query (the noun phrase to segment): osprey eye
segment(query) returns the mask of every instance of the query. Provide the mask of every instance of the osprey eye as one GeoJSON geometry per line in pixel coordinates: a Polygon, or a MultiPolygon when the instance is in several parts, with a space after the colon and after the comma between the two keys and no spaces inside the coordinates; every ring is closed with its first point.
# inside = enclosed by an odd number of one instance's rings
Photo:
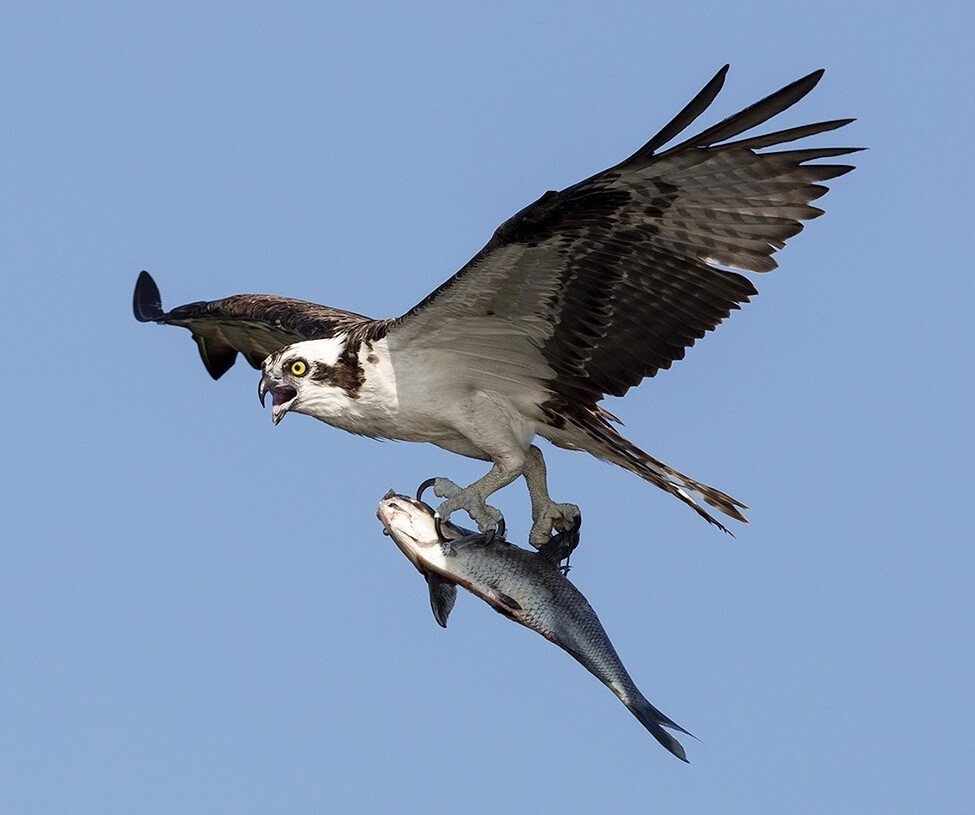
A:
{"type": "Polygon", "coordinates": [[[296,360],[290,364],[290,372],[295,376],[303,376],[307,371],[307,364],[302,360],[296,360]]]}

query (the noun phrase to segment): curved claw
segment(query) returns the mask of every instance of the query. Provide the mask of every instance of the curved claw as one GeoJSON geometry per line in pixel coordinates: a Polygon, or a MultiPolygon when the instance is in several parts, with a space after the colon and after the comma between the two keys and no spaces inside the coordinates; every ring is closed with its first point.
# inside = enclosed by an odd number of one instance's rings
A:
{"type": "Polygon", "coordinates": [[[580,513],[574,520],[569,528],[554,535],[539,549],[538,554],[556,565],[564,561],[563,574],[567,573],[569,569],[569,558],[580,541],[580,533],[582,518],[580,513]]]}
{"type": "Polygon", "coordinates": [[[426,480],[419,485],[416,492],[416,498],[418,501],[422,501],[422,496],[425,491],[429,488],[433,487],[436,481],[435,476],[426,480]]]}
{"type": "MultiPolygon", "coordinates": [[[[436,477],[425,479],[418,487],[416,493],[416,500],[423,502],[423,493],[428,489],[435,486],[436,477]]],[[[441,543],[447,543],[450,541],[444,535],[442,527],[443,519],[439,515],[435,513],[435,526],[438,537],[441,543]]],[[[504,539],[506,532],[506,522],[502,515],[493,533],[504,539]]]]}
{"type": "MultiPolygon", "coordinates": [[[[502,516],[495,529],[489,531],[483,534],[487,537],[487,542],[491,542],[496,537],[504,538],[506,533],[506,522],[502,516]]],[[[442,527],[443,520],[439,515],[435,513],[434,518],[436,533],[441,543],[450,543],[451,541],[445,537],[442,527]]]]}
{"type": "MultiPolygon", "coordinates": [[[[436,477],[428,478],[418,486],[416,493],[416,500],[424,503],[422,497],[424,492],[435,485],[436,477]]],[[[435,530],[438,538],[441,543],[450,543],[443,532],[442,525],[442,518],[434,511],[434,518],[435,530]]]]}

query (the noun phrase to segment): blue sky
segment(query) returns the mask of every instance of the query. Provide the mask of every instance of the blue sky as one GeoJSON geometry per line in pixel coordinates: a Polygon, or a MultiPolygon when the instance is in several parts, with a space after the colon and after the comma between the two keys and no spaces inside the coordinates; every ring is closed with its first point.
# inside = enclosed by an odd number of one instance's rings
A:
{"type": "MultiPolygon", "coordinates": [[[[971,12],[957,2],[901,10],[884,3],[598,4],[370,5],[306,4],[5,4],[0,12],[0,303],[8,385],[3,407],[0,575],[0,788],[7,812],[596,812],[900,813],[964,811],[973,797],[973,420],[970,253],[961,246],[972,210],[971,12]],[[548,189],[565,187],[631,154],[727,61],[733,68],[708,123],[821,66],[827,76],[782,125],[855,115],[858,122],[823,141],[870,147],[823,201],[828,214],[792,240],[755,300],[669,370],[608,407],[626,422],[628,436],[666,462],[749,503],[751,523],[729,539],[662,492],[580,454],[548,452],[553,496],[582,504],[587,525],[572,577],[597,610],[632,675],[651,701],[694,733],[687,767],[663,752],[614,697],[562,652],[464,594],[444,632],[432,620],[421,579],[380,531],[374,507],[389,486],[408,491],[431,474],[472,481],[484,466],[420,445],[369,442],[294,415],[275,428],[255,397],[257,374],[240,364],[218,383],[210,381],[186,332],[137,324],[130,315],[131,285],[143,267],[157,276],[166,306],[242,292],[275,292],[383,317],[403,312],[476,253],[500,222],[548,189]]],[[[527,535],[528,504],[520,484],[497,496],[516,540],[527,535]]]]}

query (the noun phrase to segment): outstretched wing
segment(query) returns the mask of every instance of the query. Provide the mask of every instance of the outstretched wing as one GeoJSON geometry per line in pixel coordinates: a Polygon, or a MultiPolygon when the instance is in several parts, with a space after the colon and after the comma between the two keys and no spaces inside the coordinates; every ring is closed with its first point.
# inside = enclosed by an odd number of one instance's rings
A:
{"type": "Polygon", "coordinates": [[[239,295],[213,301],[193,302],[164,313],[158,287],[149,273],[142,270],[137,280],[133,298],[134,315],[139,321],[186,327],[191,331],[206,369],[214,379],[219,379],[234,363],[238,353],[242,353],[253,368],[260,368],[262,361],[270,354],[297,341],[329,338],[373,322],[363,316],[295,299],[269,295],[239,295]]]}
{"type": "Polygon", "coordinates": [[[488,244],[452,278],[389,327],[390,348],[445,348],[467,356],[473,374],[516,359],[523,369],[533,369],[563,404],[594,405],[606,394],[618,395],[684,356],[684,351],[758,291],[746,277],[723,267],[763,273],[776,267],[772,254],[823,211],[809,204],[827,191],[819,182],[844,174],[851,165],[807,163],[853,152],[858,148],[815,148],[765,152],[759,150],[839,128],[853,120],[832,120],[727,142],[793,105],[815,86],[823,72],[812,73],[719,123],[661,153],[655,152],[685,129],[713,102],[725,79],[726,65],[685,108],[641,149],[621,163],[560,192],[550,191],[500,226],[488,244]]]}

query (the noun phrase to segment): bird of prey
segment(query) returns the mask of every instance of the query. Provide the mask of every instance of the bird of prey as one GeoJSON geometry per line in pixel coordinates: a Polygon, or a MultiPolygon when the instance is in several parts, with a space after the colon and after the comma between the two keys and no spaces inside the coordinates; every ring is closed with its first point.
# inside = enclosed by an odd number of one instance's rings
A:
{"type": "Polygon", "coordinates": [[[735,139],[795,104],[816,85],[824,71],[811,73],[728,118],[663,150],[710,106],[724,83],[726,64],[672,120],[629,158],[561,191],[549,191],[499,226],[487,244],[462,269],[400,318],[379,320],[308,302],[272,295],[240,295],[163,310],[158,288],[148,272],[140,273],[133,297],[136,319],[189,328],[210,376],[220,378],[240,354],[262,373],[258,394],[272,396],[274,424],[289,412],[303,413],[350,432],[367,436],[431,443],[457,454],[491,462],[488,473],[463,489],[444,477],[434,480],[441,518],[464,508],[484,532],[502,520],[499,512],[485,502],[496,491],[524,475],[531,500],[533,523],[529,542],[540,548],[554,531],[573,527],[579,507],[549,498],[545,463],[534,437],[617,464],[681,499],[709,521],[724,529],[705,506],[743,522],[742,503],[665,465],[624,438],[599,403],[607,394],[617,396],[685,356],[685,350],[758,292],[749,279],[733,270],[760,273],[776,268],[773,253],[823,211],[809,204],[828,190],[820,183],[852,170],[851,165],[813,162],[851,153],[859,148],[766,149],[836,129],[854,120],[836,119],[735,139]]]}

